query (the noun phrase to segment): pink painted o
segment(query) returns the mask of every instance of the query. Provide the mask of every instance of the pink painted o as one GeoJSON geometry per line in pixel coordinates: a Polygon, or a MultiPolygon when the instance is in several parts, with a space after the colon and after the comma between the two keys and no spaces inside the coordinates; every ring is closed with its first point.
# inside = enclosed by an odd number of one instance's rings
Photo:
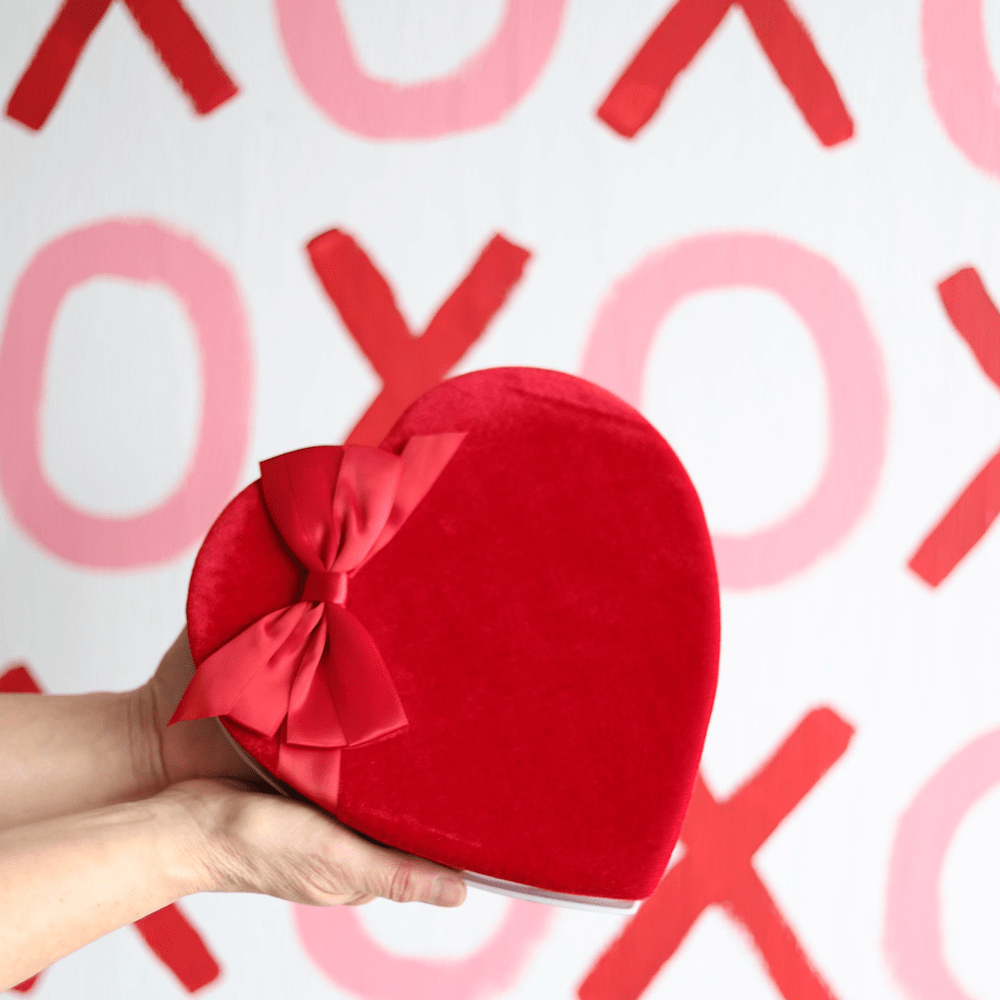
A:
{"type": "Polygon", "coordinates": [[[551,921],[551,908],[540,904],[513,901],[503,922],[491,939],[473,954],[464,959],[435,961],[401,957],[389,953],[367,935],[356,912],[344,907],[318,908],[295,905],[294,910],[299,936],[308,954],[333,983],[366,1000],[442,1000],[476,1000],[510,989],[521,971],[533,945],[551,921]]]}
{"type": "Polygon", "coordinates": [[[938,117],[951,139],[976,166],[1000,177],[1000,87],[991,67],[984,31],[983,0],[923,0],[922,39],[926,77],[932,103],[938,117]]]}
{"type": "Polygon", "coordinates": [[[376,139],[429,139],[494,124],[522,98],[542,71],[558,36],[566,0],[508,0],[502,23],[490,42],[466,61],[455,73],[410,86],[372,79],[363,69],[354,54],[337,0],[275,0],[282,38],[296,76],[313,101],[330,119],[350,131],[376,139]]]}
{"type": "Polygon", "coordinates": [[[970,1000],[954,981],[943,959],[940,923],[940,876],[946,852],[963,817],[979,798],[1000,782],[1000,729],[978,739],[957,753],[928,781],[901,818],[890,862],[885,945],[888,959],[915,1000],[970,1000]]]}
{"type": "Polygon", "coordinates": [[[236,486],[248,442],[251,389],[251,351],[238,290],[228,269],[190,238],[170,231],[153,222],[112,220],[75,230],[46,245],[31,261],[18,282],[9,307],[0,348],[0,482],[14,520],[43,547],[73,563],[92,567],[119,568],[153,564],[173,558],[205,532],[236,486]],[[96,517],[73,508],[46,481],[39,462],[40,422],[45,363],[56,311],[69,290],[96,276],[111,276],[163,285],[177,297],[190,318],[200,350],[203,393],[201,422],[191,462],[178,488],[153,510],[131,518],[96,517]]]}
{"type": "Polygon", "coordinates": [[[875,488],[883,461],[887,408],[881,357],[852,286],[828,261],[794,243],[773,236],[752,234],[717,234],[688,239],[653,252],[614,286],[600,308],[588,339],[582,374],[640,408],[643,373],[656,328],[683,297],[717,288],[747,286],[777,292],[799,316],[813,335],[828,387],[830,436],[827,460],[820,482],[799,508],[775,525],[748,536],[712,536],[721,585],[741,589],[774,584],[809,566],[848,532],[865,508],[875,488]]]}

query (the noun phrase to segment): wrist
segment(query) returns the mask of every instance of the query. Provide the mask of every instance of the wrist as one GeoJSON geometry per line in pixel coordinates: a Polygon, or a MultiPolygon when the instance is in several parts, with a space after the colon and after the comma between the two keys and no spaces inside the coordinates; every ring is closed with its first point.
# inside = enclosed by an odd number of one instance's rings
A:
{"type": "Polygon", "coordinates": [[[157,848],[160,860],[159,868],[174,889],[177,897],[200,892],[224,891],[226,887],[221,874],[225,869],[224,852],[218,831],[224,824],[219,803],[211,797],[194,794],[181,785],[168,788],[147,800],[151,819],[158,831],[157,848]]]}
{"type": "Polygon", "coordinates": [[[164,768],[162,735],[155,693],[151,681],[136,689],[117,695],[118,708],[125,734],[125,743],[131,766],[136,797],[147,797],[163,790],[169,782],[164,768]]]}
{"type": "Polygon", "coordinates": [[[198,886],[188,892],[257,891],[253,872],[247,869],[247,837],[253,838],[253,819],[261,794],[248,794],[249,789],[232,781],[195,779],[173,784],[154,798],[164,809],[168,824],[173,833],[170,839],[174,860],[183,878],[198,886]]]}

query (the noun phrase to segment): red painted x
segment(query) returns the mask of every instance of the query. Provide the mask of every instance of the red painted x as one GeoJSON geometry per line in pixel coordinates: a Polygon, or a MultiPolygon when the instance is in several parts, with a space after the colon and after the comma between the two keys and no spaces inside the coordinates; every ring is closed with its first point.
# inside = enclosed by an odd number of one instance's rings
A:
{"type": "MultiPolygon", "coordinates": [[[[198,933],[176,905],[172,904],[137,921],[134,925],[154,953],[175,975],[189,992],[195,992],[218,978],[220,969],[198,933]]],[[[13,693],[39,693],[41,688],[27,668],[22,665],[17,665],[0,674],[0,692],[13,693]]],[[[38,979],[37,975],[12,988],[17,992],[26,993],[34,988],[38,979]]]]}
{"type": "Polygon", "coordinates": [[[597,113],[610,128],[631,139],[653,117],[677,76],[692,62],[733,5],[741,6],[763,50],[817,137],[826,146],[833,146],[853,136],[853,123],[832,77],[818,53],[802,21],[785,0],[678,0],[652,33],[607,96],[597,113]]]}
{"type": "MultiPolygon", "coordinates": [[[[205,115],[234,96],[238,89],[217,60],[211,48],[179,0],[122,0],[166,67],[187,94],[197,113],[205,115]]],[[[59,99],[86,43],[114,0],[66,0],[8,101],[7,115],[36,130],[42,127],[59,99]]]]}
{"type": "Polygon", "coordinates": [[[353,429],[345,443],[379,445],[407,405],[442,380],[484,331],[520,278],[530,253],[498,235],[493,237],[462,281],[435,314],[422,335],[414,337],[397,306],[389,284],[352,236],[335,228],[316,237],[307,246],[312,265],[350,333],[382,379],[383,388],[353,429]]]}
{"type": "MultiPolygon", "coordinates": [[[[982,537],[1000,512],[1000,452],[997,452],[966,487],[948,511],[923,541],[909,563],[910,568],[932,586],[939,585],[982,537]]],[[[968,266],[938,284],[938,292],[947,313],[960,336],[965,340],[987,377],[1000,389],[1000,314],[990,298],[976,269],[968,266]]]]}
{"type": "Polygon", "coordinates": [[[781,822],[846,750],[854,729],[827,707],[808,713],[771,759],[725,802],[714,799],[699,775],[681,836],[686,853],[666,875],[653,896],[646,901],[618,939],[598,961],[577,991],[581,1000],[635,1000],[644,992],[662,965],[671,958],[700,914],[710,905],[720,905],[749,931],[775,984],[787,1000],[833,1000],[833,994],[808,959],[753,866],[753,856],[781,822]]]}

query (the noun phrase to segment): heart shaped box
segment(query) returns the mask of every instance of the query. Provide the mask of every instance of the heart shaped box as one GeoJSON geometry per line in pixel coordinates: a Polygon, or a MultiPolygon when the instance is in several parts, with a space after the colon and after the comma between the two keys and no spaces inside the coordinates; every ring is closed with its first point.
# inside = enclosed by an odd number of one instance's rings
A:
{"type": "MultiPolygon", "coordinates": [[[[692,790],[715,693],[719,650],[719,596],[712,548],[698,496],[679,460],[658,432],[630,406],[589,382],[553,371],[512,368],[471,373],[437,385],[409,407],[380,447],[397,455],[412,436],[467,432],[460,446],[392,540],[351,578],[345,605],[370,633],[394,683],[409,725],[387,737],[343,750],[335,805],[320,786],[294,789],[357,831],[377,841],[471,874],[470,880],[514,894],[624,908],[654,892],[674,848],[692,790]]],[[[264,615],[300,600],[306,575],[270,519],[258,479],[229,504],[210,530],[192,568],[187,611],[190,642],[196,666],[264,615]]],[[[266,773],[275,770],[278,744],[223,716],[224,728],[266,773]]]]}

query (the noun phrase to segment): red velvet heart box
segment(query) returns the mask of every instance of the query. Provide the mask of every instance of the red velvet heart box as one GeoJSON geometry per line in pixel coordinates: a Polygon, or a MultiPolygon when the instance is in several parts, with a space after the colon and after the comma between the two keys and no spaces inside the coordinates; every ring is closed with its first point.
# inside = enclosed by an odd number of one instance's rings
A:
{"type": "MultiPolygon", "coordinates": [[[[375,645],[405,717],[391,733],[338,749],[335,789],[321,772],[291,781],[297,791],[372,839],[458,869],[558,894],[630,901],[650,896],[663,874],[687,809],[715,693],[719,647],[719,598],[712,548],[697,494],[671,447],[641,415],[611,394],[578,378],[551,371],[511,368],[476,372],[441,383],[409,407],[380,448],[397,456],[411,439],[464,432],[457,447],[395,535],[353,574],[339,599],[313,593],[313,600],[339,600],[375,645]]],[[[302,601],[307,572],[278,532],[259,479],[233,499],[210,530],[193,566],[187,609],[190,644],[198,672],[209,658],[265,616],[302,601]]],[[[271,774],[279,773],[282,730],[266,736],[223,714],[220,720],[237,743],[271,774]]],[[[330,484],[336,480],[345,449],[327,447],[284,456],[328,462],[330,484]]]]}

